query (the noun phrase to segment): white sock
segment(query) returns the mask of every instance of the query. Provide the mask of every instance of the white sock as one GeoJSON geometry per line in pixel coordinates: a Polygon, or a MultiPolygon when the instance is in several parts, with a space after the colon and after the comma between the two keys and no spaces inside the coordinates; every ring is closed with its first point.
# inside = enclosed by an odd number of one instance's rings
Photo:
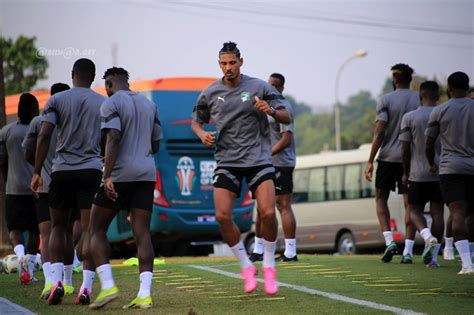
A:
{"type": "Polygon", "coordinates": [[[389,246],[393,241],[393,232],[389,231],[385,231],[384,233],[383,231],[383,235],[385,239],[386,246],[389,246]]]}
{"type": "Polygon", "coordinates": [[[72,286],[73,282],[72,281],[73,265],[65,265],[64,268],[63,279],[63,283],[64,287],[66,285],[72,286]]]}
{"type": "Polygon", "coordinates": [[[432,252],[432,260],[436,262],[438,261],[438,257],[441,246],[442,245],[438,243],[438,244],[435,245],[432,252]]]}
{"type": "Polygon", "coordinates": [[[461,258],[462,264],[462,268],[472,268],[472,259],[469,247],[469,243],[468,240],[461,240],[456,242],[455,241],[455,246],[461,258]]]}
{"type": "Polygon", "coordinates": [[[432,238],[433,237],[430,230],[431,229],[425,228],[420,231],[420,235],[421,235],[425,242],[428,242],[430,238],[432,238]]]}
{"type": "Polygon", "coordinates": [[[414,240],[405,239],[405,246],[403,252],[403,256],[410,254],[412,256],[413,256],[413,252],[414,240]]]}
{"type": "Polygon", "coordinates": [[[266,240],[264,240],[264,252],[262,266],[264,268],[274,267],[275,265],[275,258],[274,258],[276,247],[276,241],[271,242],[266,240]]]}
{"type": "Polygon", "coordinates": [[[93,283],[95,275],[95,272],[90,270],[83,270],[83,281],[80,290],[81,292],[86,287],[90,295],[91,292],[92,294],[93,283]]]}
{"type": "Polygon", "coordinates": [[[42,257],[40,253],[38,253],[36,254],[35,263],[38,262],[41,266],[42,264],[42,257]]]}
{"type": "Polygon", "coordinates": [[[25,256],[25,250],[24,245],[20,244],[19,244],[14,247],[14,249],[15,255],[19,258],[23,256],[25,256]]]}
{"type": "Polygon", "coordinates": [[[35,268],[35,264],[36,254],[35,255],[27,254],[26,256],[28,260],[28,270],[31,277],[33,277],[35,268]]]}
{"type": "Polygon", "coordinates": [[[62,281],[62,275],[64,267],[64,264],[59,262],[55,263],[52,263],[51,266],[51,276],[53,284],[54,285],[56,285],[56,283],[62,281]]]}
{"type": "Polygon", "coordinates": [[[231,249],[235,256],[239,261],[240,265],[242,269],[252,266],[252,264],[248,257],[246,250],[241,240],[240,242],[238,243],[232,247],[231,248],[231,249]]]}
{"type": "Polygon", "coordinates": [[[49,262],[44,262],[42,266],[43,270],[43,272],[45,280],[45,285],[51,282],[52,282],[51,267],[51,263],[49,262]]]}
{"type": "Polygon", "coordinates": [[[109,289],[114,286],[115,286],[115,284],[112,273],[112,269],[110,264],[104,264],[96,268],[101,284],[101,290],[105,290],[109,289]]]}
{"type": "Polygon", "coordinates": [[[445,249],[452,250],[453,250],[453,244],[454,240],[453,237],[445,237],[445,249]]]}
{"type": "Polygon", "coordinates": [[[288,258],[292,258],[296,256],[296,239],[285,239],[285,250],[284,255],[288,258]]]}
{"type": "Polygon", "coordinates": [[[254,238],[254,248],[253,253],[262,254],[263,254],[264,248],[264,242],[263,238],[260,238],[256,236],[254,238]]]}
{"type": "Polygon", "coordinates": [[[81,263],[79,259],[78,260],[77,252],[78,251],[74,250],[74,256],[73,265],[74,267],[80,265],[81,263]]]}
{"type": "Polygon", "coordinates": [[[140,275],[140,286],[139,291],[136,297],[143,298],[147,297],[151,295],[152,273],[153,272],[145,271],[147,272],[142,272],[140,275]]]}

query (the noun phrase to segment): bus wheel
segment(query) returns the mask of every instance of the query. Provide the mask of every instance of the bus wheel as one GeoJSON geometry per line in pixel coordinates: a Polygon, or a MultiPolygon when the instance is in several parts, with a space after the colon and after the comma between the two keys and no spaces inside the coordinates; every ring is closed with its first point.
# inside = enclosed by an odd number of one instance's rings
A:
{"type": "Polygon", "coordinates": [[[355,240],[351,232],[344,232],[340,237],[337,244],[337,250],[338,254],[342,255],[355,254],[356,252],[356,245],[355,240]]]}

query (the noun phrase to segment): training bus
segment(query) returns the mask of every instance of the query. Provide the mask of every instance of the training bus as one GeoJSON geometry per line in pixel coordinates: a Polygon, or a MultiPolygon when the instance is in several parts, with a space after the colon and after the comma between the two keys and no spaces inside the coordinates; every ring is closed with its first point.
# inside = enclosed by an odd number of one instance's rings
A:
{"type": "MultiPolygon", "coordinates": [[[[364,171],[370,151],[370,145],[362,145],[359,149],[336,152],[326,152],[318,154],[301,156],[297,156],[294,177],[293,209],[297,225],[296,233],[297,249],[301,252],[324,251],[336,251],[341,254],[352,254],[363,248],[375,248],[384,246],[384,241],[375,210],[375,190],[374,181],[370,182],[366,181],[364,171]]],[[[402,198],[398,195],[392,192],[389,199],[389,204],[391,215],[390,226],[394,234],[395,241],[400,242],[404,240],[404,214],[402,198]]],[[[284,234],[279,221],[277,245],[278,250],[284,250],[284,234]]],[[[250,232],[245,238],[246,247],[249,252],[253,251],[254,233],[250,232]]]]}
{"type": "MultiPolygon", "coordinates": [[[[194,105],[201,91],[216,79],[210,78],[164,78],[162,79],[130,82],[130,90],[142,93],[157,105],[164,136],[160,144],[160,152],[154,155],[156,166],[156,184],[154,192],[154,203],[151,224],[151,230],[154,235],[155,244],[167,248],[167,254],[185,254],[184,244],[210,244],[221,239],[215,215],[212,180],[216,163],[214,156],[214,147],[205,147],[191,129],[191,117],[194,105]]],[[[108,237],[113,246],[119,247],[134,240],[129,215],[126,211],[120,211],[108,229],[108,237]]],[[[236,201],[233,218],[241,232],[248,232],[252,225],[253,201],[244,186],[241,195],[236,201]]],[[[7,111],[9,121],[14,121],[20,94],[7,97],[7,111]]],[[[31,92],[39,99],[41,110],[50,94],[45,91],[31,92]]],[[[207,130],[215,130],[215,124],[206,125],[207,130]]],[[[104,88],[95,88],[97,92],[106,95],[104,88]]]]}

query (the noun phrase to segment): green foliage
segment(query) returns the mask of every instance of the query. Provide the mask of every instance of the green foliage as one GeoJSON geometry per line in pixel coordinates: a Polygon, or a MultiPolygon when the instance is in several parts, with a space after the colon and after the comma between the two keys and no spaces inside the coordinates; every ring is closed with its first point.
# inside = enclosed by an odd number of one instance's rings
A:
{"type": "Polygon", "coordinates": [[[3,64],[4,70],[5,90],[6,96],[31,90],[36,84],[40,80],[47,78],[46,72],[48,65],[47,59],[37,56],[36,37],[29,38],[21,35],[15,41],[11,39],[7,39],[0,37],[0,47],[3,51],[4,62],[3,64]]]}

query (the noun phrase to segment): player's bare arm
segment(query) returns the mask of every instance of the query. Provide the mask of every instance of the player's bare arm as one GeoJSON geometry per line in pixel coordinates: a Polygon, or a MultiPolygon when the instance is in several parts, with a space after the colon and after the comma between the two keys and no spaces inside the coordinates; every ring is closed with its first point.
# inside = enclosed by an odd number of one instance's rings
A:
{"type": "Polygon", "coordinates": [[[272,155],[275,155],[279,153],[285,149],[286,147],[290,146],[291,142],[291,135],[290,131],[286,131],[286,132],[281,133],[281,137],[279,141],[273,145],[272,150],[272,155]]]}
{"type": "Polygon", "coordinates": [[[275,108],[269,105],[266,101],[262,100],[257,96],[255,96],[255,106],[258,110],[263,112],[273,117],[276,121],[280,123],[287,124],[291,123],[291,114],[284,108],[275,109],[275,108]]]}
{"type": "Polygon", "coordinates": [[[402,154],[403,174],[402,181],[404,185],[408,185],[408,180],[410,171],[411,163],[411,145],[410,143],[405,141],[401,141],[402,154]]]}
{"type": "Polygon", "coordinates": [[[34,169],[33,176],[31,182],[30,188],[35,196],[38,197],[36,192],[43,192],[43,184],[41,176],[41,170],[43,166],[45,160],[48,153],[52,135],[55,127],[52,123],[47,122],[43,122],[41,128],[40,132],[38,136],[34,169]]]}
{"type": "Polygon", "coordinates": [[[435,146],[436,138],[435,138],[428,136],[426,138],[426,144],[425,153],[428,160],[428,162],[430,166],[430,172],[437,172],[438,168],[438,165],[434,162],[435,154],[435,146]]]}
{"type": "Polygon", "coordinates": [[[115,129],[107,129],[106,131],[107,141],[106,139],[105,151],[104,174],[103,173],[104,181],[104,189],[107,197],[113,201],[117,199],[118,195],[114,187],[113,183],[111,179],[111,173],[117,159],[120,145],[121,136],[119,131],[115,129]]]}
{"type": "Polygon", "coordinates": [[[375,127],[371,150],[368,162],[366,167],[365,172],[366,179],[370,182],[372,181],[374,166],[373,168],[373,163],[376,155],[383,142],[385,135],[385,131],[387,123],[384,121],[380,121],[380,120],[376,122],[375,127]]]}
{"type": "Polygon", "coordinates": [[[192,130],[200,139],[204,145],[208,146],[212,146],[216,141],[215,136],[216,132],[212,130],[212,132],[204,130],[203,126],[200,122],[192,121],[191,126],[192,130]]]}

